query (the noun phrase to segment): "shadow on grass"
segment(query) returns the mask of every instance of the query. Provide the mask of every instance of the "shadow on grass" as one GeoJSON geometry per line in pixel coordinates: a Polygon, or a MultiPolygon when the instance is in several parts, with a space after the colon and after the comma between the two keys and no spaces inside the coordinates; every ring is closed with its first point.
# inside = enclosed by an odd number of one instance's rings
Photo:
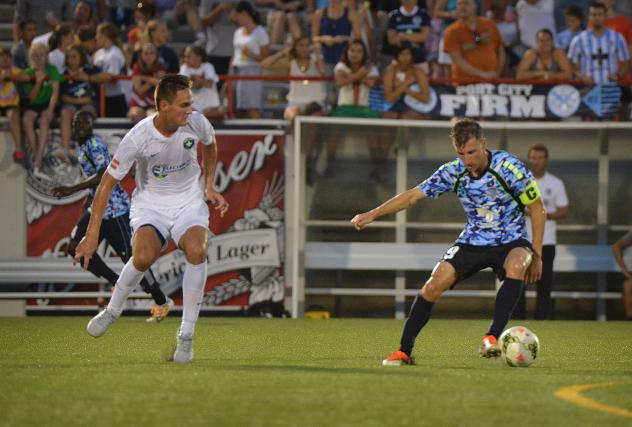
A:
{"type": "Polygon", "coordinates": [[[339,368],[311,366],[287,365],[234,365],[230,366],[214,366],[212,369],[232,371],[267,371],[290,372],[321,374],[325,373],[338,374],[364,375],[393,376],[403,376],[412,377],[422,375],[427,376],[427,372],[419,370],[414,367],[386,367],[376,366],[373,368],[339,368]]]}

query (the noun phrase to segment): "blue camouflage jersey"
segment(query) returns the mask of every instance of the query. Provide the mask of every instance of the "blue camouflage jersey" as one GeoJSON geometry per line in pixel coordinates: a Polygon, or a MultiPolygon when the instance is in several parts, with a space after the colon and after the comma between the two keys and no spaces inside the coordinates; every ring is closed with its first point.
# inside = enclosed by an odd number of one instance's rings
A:
{"type": "Polygon", "coordinates": [[[420,184],[419,188],[430,198],[436,198],[445,192],[455,192],[461,203],[467,216],[467,224],[455,243],[479,246],[496,246],[527,237],[525,224],[524,207],[531,204],[539,198],[539,192],[535,178],[520,160],[507,151],[488,151],[489,163],[488,169],[478,178],[471,177],[461,160],[457,159],[444,164],[432,175],[420,184]]]}
{"type": "MultiPolygon", "coordinates": [[[[99,170],[108,168],[111,158],[106,145],[100,137],[96,135],[92,135],[80,148],[79,161],[84,174],[88,177],[95,175],[99,170]]],[[[130,210],[130,203],[128,195],[118,183],[114,187],[103,216],[104,220],[115,218],[122,215],[128,214],[130,210]]],[[[93,198],[97,189],[93,188],[89,190],[90,192],[90,197],[93,198]]]]}

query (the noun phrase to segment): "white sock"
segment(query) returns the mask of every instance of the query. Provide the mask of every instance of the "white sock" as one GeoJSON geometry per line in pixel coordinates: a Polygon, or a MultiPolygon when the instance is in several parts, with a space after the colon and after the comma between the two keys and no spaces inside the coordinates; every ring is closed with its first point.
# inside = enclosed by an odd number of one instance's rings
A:
{"type": "Polygon", "coordinates": [[[123,268],[116,284],[111,298],[107,307],[108,311],[109,311],[116,316],[120,316],[123,310],[123,305],[132,291],[140,282],[143,277],[144,273],[137,270],[133,264],[133,258],[130,258],[123,268]]]}
{"type": "Polygon", "coordinates": [[[205,260],[203,263],[195,265],[186,261],[186,267],[184,272],[182,289],[183,291],[183,312],[181,325],[179,335],[193,335],[195,327],[199,314],[207,277],[207,264],[205,260]]]}

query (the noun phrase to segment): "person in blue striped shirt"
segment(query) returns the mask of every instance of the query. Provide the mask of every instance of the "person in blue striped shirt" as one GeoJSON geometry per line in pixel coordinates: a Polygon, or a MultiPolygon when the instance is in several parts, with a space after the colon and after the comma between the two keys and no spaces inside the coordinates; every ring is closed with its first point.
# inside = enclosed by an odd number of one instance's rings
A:
{"type": "Polygon", "coordinates": [[[568,56],[571,63],[574,67],[577,75],[584,82],[590,84],[605,84],[619,81],[625,74],[628,66],[629,54],[625,40],[621,34],[613,30],[608,29],[605,25],[606,13],[606,8],[604,4],[595,1],[589,8],[589,20],[591,28],[581,32],[572,40],[569,50],[568,56]]]}

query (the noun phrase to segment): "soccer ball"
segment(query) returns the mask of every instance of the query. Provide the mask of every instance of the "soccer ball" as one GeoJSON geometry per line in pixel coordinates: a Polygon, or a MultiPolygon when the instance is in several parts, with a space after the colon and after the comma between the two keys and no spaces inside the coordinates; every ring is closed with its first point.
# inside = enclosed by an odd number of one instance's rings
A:
{"type": "Polygon", "coordinates": [[[537,357],[540,347],[538,338],[534,333],[524,326],[515,326],[504,331],[499,338],[499,342],[502,353],[502,357],[509,366],[516,367],[527,367],[531,365],[537,357]]]}

